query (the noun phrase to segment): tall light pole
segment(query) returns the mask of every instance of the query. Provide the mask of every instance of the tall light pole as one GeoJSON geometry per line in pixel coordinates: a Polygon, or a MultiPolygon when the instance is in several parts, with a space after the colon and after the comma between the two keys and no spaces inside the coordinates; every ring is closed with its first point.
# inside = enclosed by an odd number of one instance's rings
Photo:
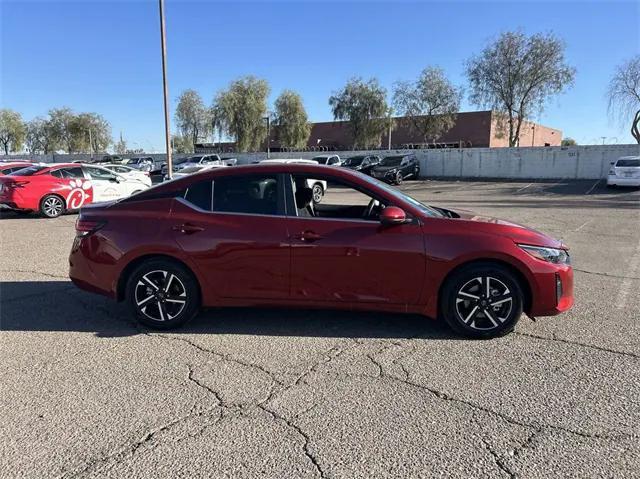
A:
{"type": "Polygon", "coordinates": [[[92,134],[91,129],[88,129],[89,136],[90,148],[91,161],[93,161],[93,151],[92,134]]]}
{"type": "Polygon", "coordinates": [[[164,0],[159,0],[160,27],[161,31],[161,42],[162,64],[163,87],[164,103],[165,125],[165,141],[167,165],[167,175],[170,180],[172,177],[172,153],[171,148],[170,125],[169,105],[168,94],[168,87],[166,75],[166,39],[164,9],[164,0]]]}
{"type": "Polygon", "coordinates": [[[270,140],[271,142],[270,133],[270,116],[268,115],[263,119],[266,120],[267,132],[267,158],[270,158],[270,140]]]}

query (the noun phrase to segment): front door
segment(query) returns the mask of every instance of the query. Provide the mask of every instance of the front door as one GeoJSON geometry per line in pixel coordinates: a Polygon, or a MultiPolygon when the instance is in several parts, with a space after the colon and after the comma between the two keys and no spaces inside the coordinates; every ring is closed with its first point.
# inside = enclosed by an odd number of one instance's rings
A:
{"type": "Polygon", "coordinates": [[[284,214],[284,195],[279,175],[273,174],[225,176],[193,184],[187,191],[184,198],[177,199],[171,215],[176,241],[190,257],[206,280],[209,291],[205,292],[209,297],[255,299],[286,299],[289,295],[290,251],[286,218],[284,214]]]}
{"type": "Polygon", "coordinates": [[[125,189],[119,182],[118,176],[112,172],[104,168],[83,165],[83,167],[93,187],[93,202],[111,201],[127,196],[124,192],[125,189]]]}
{"type": "Polygon", "coordinates": [[[376,199],[345,184],[337,184],[329,179],[329,185],[322,202],[303,209],[299,203],[304,200],[306,195],[295,192],[305,187],[303,178],[294,178],[292,189],[296,208],[289,220],[289,229],[291,233],[292,257],[291,291],[292,299],[307,299],[317,301],[367,303],[384,303],[398,305],[412,305],[418,303],[425,274],[425,256],[423,236],[421,227],[417,222],[393,226],[381,226],[377,217],[384,205],[377,205],[376,199]]]}

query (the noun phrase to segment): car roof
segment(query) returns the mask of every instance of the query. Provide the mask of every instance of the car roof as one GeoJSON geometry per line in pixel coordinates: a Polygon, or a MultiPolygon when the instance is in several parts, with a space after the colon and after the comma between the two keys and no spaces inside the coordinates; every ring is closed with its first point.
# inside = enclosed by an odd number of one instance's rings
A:
{"type": "Polygon", "coordinates": [[[640,160],[640,156],[621,156],[623,157],[619,157],[618,160],[640,160]]]}

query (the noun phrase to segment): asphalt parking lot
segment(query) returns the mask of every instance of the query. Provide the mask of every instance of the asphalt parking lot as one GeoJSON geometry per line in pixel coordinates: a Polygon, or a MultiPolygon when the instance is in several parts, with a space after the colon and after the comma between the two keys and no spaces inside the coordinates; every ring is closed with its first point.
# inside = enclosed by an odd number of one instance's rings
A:
{"type": "Polygon", "coordinates": [[[75,214],[51,220],[0,213],[0,299],[2,392],[0,396],[0,474],[4,477],[100,477],[331,478],[436,477],[640,477],[640,190],[607,190],[601,182],[489,182],[426,181],[405,183],[401,188],[425,202],[511,219],[563,239],[571,247],[576,281],[576,306],[564,315],[534,321],[524,317],[510,336],[491,341],[468,341],[453,336],[443,324],[416,316],[295,310],[214,310],[203,313],[184,329],[164,334],[135,326],[123,305],[74,289],[67,277],[67,257],[74,234],[75,214]]]}

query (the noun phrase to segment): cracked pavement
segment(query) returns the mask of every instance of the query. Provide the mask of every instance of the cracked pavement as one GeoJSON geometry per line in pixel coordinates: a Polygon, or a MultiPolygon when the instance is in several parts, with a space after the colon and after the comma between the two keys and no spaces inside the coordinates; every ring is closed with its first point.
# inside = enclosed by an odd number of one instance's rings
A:
{"type": "Polygon", "coordinates": [[[401,188],[432,204],[473,210],[526,224],[560,238],[571,246],[576,278],[576,306],[564,315],[533,321],[523,316],[514,333],[494,341],[470,341],[455,337],[439,322],[411,315],[293,310],[212,310],[202,313],[184,329],[161,333],[134,325],[124,305],[77,290],[67,279],[67,257],[73,236],[74,214],[52,220],[1,212],[0,309],[0,341],[1,367],[0,467],[3,477],[100,477],[155,478],[162,477],[271,478],[556,477],[640,477],[640,221],[640,191],[632,190],[607,191],[601,184],[590,190],[593,182],[540,182],[522,191],[522,183],[426,181],[405,183],[401,188]]]}

